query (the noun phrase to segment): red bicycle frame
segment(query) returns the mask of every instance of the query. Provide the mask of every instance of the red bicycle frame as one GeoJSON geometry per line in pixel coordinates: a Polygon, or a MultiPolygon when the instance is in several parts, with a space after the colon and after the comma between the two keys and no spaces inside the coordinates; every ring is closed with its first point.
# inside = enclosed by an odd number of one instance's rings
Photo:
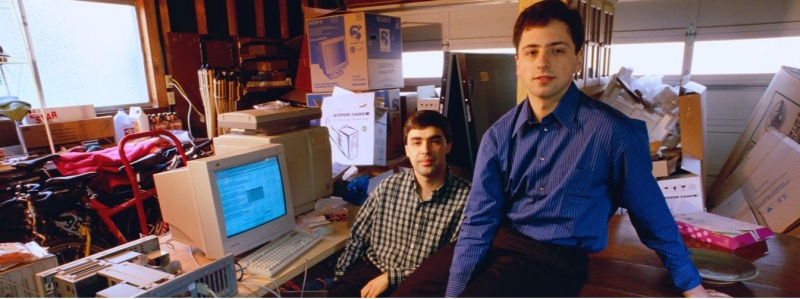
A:
{"type": "Polygon", "coordinates": [[[175,145],[185,166],[188,160],[184,150],[180,142],[174,135],[167,131],[163,130],[154,130],[146,132],[142,132],[124,136],[118,145],[120,158],[122,162],[131,185],[133,197],[118,205],[111,207],[105,205],[97,200],[89,200],[90,207],[96,210],[101,219],[106,225],[120,243],[127,243],[126,239],[111,218],[113,216],[131,207],[135,207],[137,212],[141,233],[143,235],[149,235],[147,227],[146,217],[144,209],[143,201],[156,195],[156,189],[141,190],[135,174],[125,153],[125,144],[132,140],[145,137],[156,137],[165,136],[171,139],[175,145]]]}

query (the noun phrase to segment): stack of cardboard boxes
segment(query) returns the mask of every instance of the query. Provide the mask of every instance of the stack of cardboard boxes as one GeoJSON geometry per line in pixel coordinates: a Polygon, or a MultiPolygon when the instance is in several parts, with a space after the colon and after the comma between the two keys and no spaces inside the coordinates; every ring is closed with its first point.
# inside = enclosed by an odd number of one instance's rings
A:
{"type": "Polygon", "coordinates": [[[651,152],[655,153],[660,147],[674,126],[679,122],[681,130],[680,135],[681,147],[675,150],[665,151],[662,159],[653,160],[653,174],[666,199],[669,208],[673,215],[678,215],[705,211],[703,176],[705,172],[705,166],[704,162],[706,145],[704,122],[705,93],[706,87],[690,81],[682,86],[678,101],[678,116],[667,113],[656,113],[641,104],[632,102],[622,95],[622,86],[610,83],[600,100],[616,108],[630,117],[642,120],[646,123],[651,143],[651,152]],[[678,159],[682,161],[679,166],[678,159]]]}
{"type": "MultiPolygon", "coordinates": [[[[399,18],[364,12],[337,12],[309,19],[306,24],[309,77],[308,88],[311,92],[306,97],[307,106],[322,107],[323,112],[321,120],[315,124],[328,127],[334,162],[346,165],[376,165],[385,166],[389,160],[403,155],[400,87],[404,86],[402,72],[402,48],[401,27],[399,18]],[[335,87],[342,88],[344,95],[334,91],[335,87]],[[348,92],[360,92],[355,95],[348,92]]],[[[298,84],[304,84],[298,78],[298,84]]]]}
{"type": "Polygon", "coordinates": [[[800,95],[800,69],[782,67],[775,76],[758,104],[747,125],[711,188],[709,199],[712,213],[726,216],[749,222],[767,226],[775,232],[796,236],[800,236],[800,185],[796,182],[800,177],[800,168],[797,167],[800,160],[800,95]]]}

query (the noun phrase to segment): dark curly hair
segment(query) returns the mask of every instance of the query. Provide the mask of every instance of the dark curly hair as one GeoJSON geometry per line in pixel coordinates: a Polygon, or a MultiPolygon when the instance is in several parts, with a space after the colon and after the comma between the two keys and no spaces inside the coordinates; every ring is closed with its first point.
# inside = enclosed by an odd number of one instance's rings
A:
{"type": "Polygon", "coordinates": [[[526,30],[535,27],[543,27],[555,20],[561,21],[567,25],[573,42],[575,46],[576,55],[582,49],[585,36],[583,23],[580,15],[578,11],[570,8],[562,0],[544,0],[531,5],[520,13],[514,26],[513,39],[513,43],[516,51],[519,47],[522,33],[526,30]]]}
{"type": "Polygon", "coordinates": [[[434,127],[441,130],[447,143],[452,143],[452,133],[449,122],[446,117],[437,111],[427,110],[420,110],[410,115],[407,120],[404,126],[404,144],[407,144],[408,138],[408,132],[413,129],[424,129],[430,127],[434,127]]]}

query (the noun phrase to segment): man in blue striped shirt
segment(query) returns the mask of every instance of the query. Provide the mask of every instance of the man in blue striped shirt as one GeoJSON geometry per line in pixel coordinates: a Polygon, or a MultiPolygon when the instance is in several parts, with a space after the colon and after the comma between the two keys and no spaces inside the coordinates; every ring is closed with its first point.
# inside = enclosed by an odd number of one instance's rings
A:
{"type": "Polygon", "coordinates": [[[608,221],[618,207],[626,208],[642,242],[657,253],[670,273],[676,287],[686,296],[727,296],[701,287],[701,278],[689,255],[651,171],[647,132],[643,122],[629,118],[604,103],[592,99],[577,89],[572,80],[573,74],[581,69],[584,34],[579,13],[558,0],[546,1],[535,4],[521,13],[514,28],[517,75],[527,90],[527,99],[499,119],[482,137],[462,228],[455,246],[450,245],[428,259],[397,289],[396,296],[437,296],[434,285],[446,286],[446,296],[485,297],[573,297],[578,295],[588,276],[588,254],[599,252],[607,246],[608,221]]]}

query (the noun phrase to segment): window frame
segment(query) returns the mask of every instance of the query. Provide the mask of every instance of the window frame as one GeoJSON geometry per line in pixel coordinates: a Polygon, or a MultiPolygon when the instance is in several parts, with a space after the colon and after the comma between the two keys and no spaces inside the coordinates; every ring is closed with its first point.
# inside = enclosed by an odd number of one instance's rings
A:
{"type": "MultiPolygon", "coordinates": [[[[131,6],[134,10],[138,29],[143,62],[147,98],[138,104],[125,104],[113,103],[107,106],[95,107],[95,111],[99,116],[115,112],[120,108],[145,105],[147,109],[167,107],[167,83],[165,79],[165,69],[163,55],[163,49],[161,44],[158,20],[156,16],[156,1],[140,0],[71,0],[131,6]]],[[[13,9],[20,10],[20,3],[26,0],[9,0],[13,9]]],[[[24,59],[18,63],[32,64],[30,53],[26,53],[24,59]]],[[[59,104],[43,102],[44,107],[55,107],[59,104]]],[[[34,76],[39,75],[31,73],[31,80],[35,80],[34,76]]],[[[42,82],[34,82],[35,86],[42,82]]],[[[15,13],[19,17],[19,11],[15,13]]],[[[31,69],[31,71],[40,71],[31,69]]]]}

